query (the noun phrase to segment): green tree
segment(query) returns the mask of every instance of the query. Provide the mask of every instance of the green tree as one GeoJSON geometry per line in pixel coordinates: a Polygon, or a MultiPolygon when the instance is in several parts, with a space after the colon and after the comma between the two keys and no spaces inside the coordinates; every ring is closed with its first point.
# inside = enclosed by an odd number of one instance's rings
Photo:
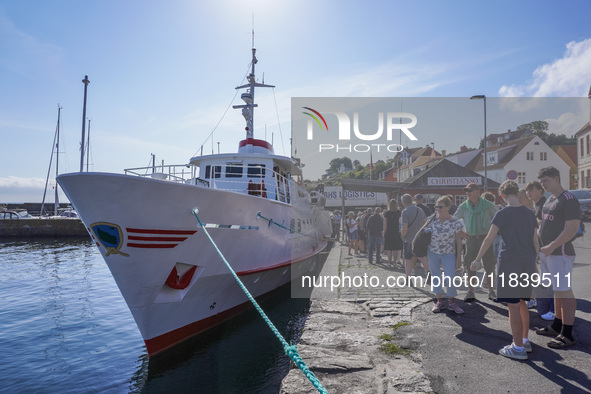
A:
{"type": "Polygon", "coordinates": [[[336,158],[332,160],[329,164],[329,172],[333,174],[338,174],[340,170],[341,164],[345,166],[344,167],[349,169],[353,169],[353,165],[351,159],[347,157],[342,157],[344,158],[336,158]]]}
{"type": "Polygon", "coordinates": [[[516,130],[519,131],[526,130],[530,130],[534,134],[538,136],[542,139],[547,138],[548,134],[547,132],[549,128],[549,124],[545,121],[534,121],[529,123],[518,126],[516,130]]]}

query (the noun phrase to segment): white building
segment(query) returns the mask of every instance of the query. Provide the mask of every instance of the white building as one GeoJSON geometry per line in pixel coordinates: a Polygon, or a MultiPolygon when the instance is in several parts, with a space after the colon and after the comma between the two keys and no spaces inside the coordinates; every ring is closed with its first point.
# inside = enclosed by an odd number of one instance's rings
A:
{"type": "Polygon", "coordinates": [[[575,135],[577,142],[578,175],[578,188],[591,188],[591,126],[589,122],[579,130],[575,135]]]}
{"type": "MultiPolygon", "coordinates": [[[[537,136],[533,136],[508,142],[499,146],[487,147],[487,174],[488,178],[497,182],[501,183],[508,179],[516,181],[521,188],[524,188],[528,182],[536,180],[538,171],[542,168],[552,166],[558,169],[561,175],[561,183],[564,189],[569,189],[569,165],[548,146],[542,139],[537,136]]],[[[479,154],[466,167],[484,176],[483,154],[479,154]]]]}

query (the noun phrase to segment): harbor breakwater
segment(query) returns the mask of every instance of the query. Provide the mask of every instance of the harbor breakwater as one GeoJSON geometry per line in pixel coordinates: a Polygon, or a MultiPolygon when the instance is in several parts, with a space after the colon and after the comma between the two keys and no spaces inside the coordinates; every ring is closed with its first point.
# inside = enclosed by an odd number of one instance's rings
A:
{"type": "Polygon", "coordinates": [[[6,237],[15,238],[26,238],[30,237],[51,238],[80,237],[89,237],[88,233],[84,225],[80,219],[68,218],[46,218],[32,218],[30,219],[0,220],[0,238],[6,237]]]}

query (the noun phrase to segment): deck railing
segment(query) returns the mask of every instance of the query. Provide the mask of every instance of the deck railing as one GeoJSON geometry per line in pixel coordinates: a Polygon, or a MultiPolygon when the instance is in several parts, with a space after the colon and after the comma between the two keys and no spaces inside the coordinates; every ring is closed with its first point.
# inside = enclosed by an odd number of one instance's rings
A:
{"type": "Polygon", "coordinates": [[[163,165],[144,167],[132,168],[124,170],[126,175],[132,175],[157,179],[165,180],[177,183],[194,184],[204,186],[210,186],[208,181],[198,178],[197,175],[198,167],[193,165],[185,164],[181,165],[163,165]]]}
{"type": "Polygon", "coordinates": [[[222,189],[272,199],[290,204],[293,181],[285,175],[262,166],[259,171],[252,171],[253,167],[246,165],[225,164],[221,165],[212,165],[209,178],[205,179],[197,177],[198,167],[194,165],[162,165],[125,169],[125,174],[158,179],[171,182],[189,184],[222,189]]]}

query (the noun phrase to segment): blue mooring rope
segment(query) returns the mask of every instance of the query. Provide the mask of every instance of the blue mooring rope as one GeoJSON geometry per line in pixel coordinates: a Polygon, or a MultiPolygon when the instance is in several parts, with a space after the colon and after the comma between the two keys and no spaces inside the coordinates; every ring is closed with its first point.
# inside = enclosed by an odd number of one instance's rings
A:
{"type": "Polygon", "coordinates": [[[197,207],[192,212],[198,221],[201,227],[217,252],[224,262],[239,285],[267,324],[282,344],[285,352],[299,368],[318,391],[324,394],[328,394],[327,390],[322,385],[320,381],[316,377],[312,371],[310,371],[306,364],[298,353],[296,345],[289,345],[282,335],[276,328],[239,278],[216,244],[199,218],[197,207]]]}

